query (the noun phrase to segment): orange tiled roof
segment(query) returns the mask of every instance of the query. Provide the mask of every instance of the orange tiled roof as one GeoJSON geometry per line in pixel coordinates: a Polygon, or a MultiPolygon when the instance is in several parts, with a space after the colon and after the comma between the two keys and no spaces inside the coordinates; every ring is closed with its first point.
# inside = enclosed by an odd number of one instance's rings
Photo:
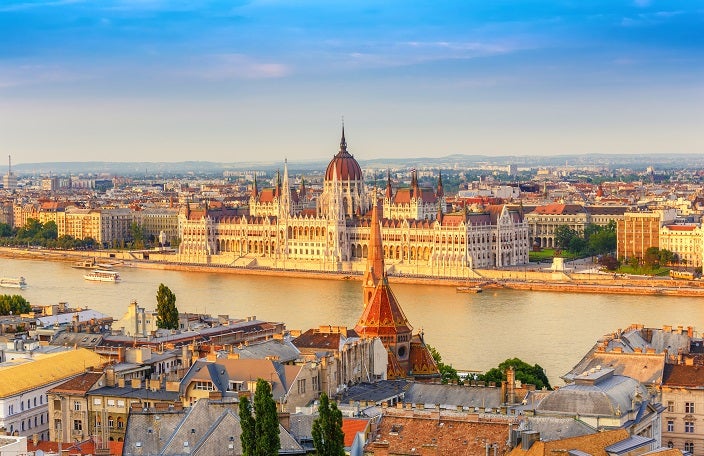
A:
{"type": "Polygon", "coordinates": [[[343,418],[342,425],[342,430],[344,434],[344,447],[351,447],[354,441],[354,439],[357,433],[365,431],[369,423],[369,419],[347,418],[343,418]]]}
{"type": "Polygon", "coordinates": [[[384,276],[384,280],[377,286],[371,299],[364,310],[355,329],[358,334],[363,337],[390,336],[394,336],[400,333],[408,333],[412,332],[412,327],[396,299],[384,276]]]}

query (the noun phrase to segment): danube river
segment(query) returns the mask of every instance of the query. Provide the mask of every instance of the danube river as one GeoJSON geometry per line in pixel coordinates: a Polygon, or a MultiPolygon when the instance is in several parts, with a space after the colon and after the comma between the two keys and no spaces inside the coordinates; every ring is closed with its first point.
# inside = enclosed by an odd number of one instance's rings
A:
{"type": "MultiPolygon", "coordinates": [[[[527,291],[489,290],[479,294],[456,293],[454,287],[393,284],[393,290],[415,330],[423,329],[427,343],[437,348],[445,361],[462,370],[486,370],[511,357],[518,357],[532,364],[541,364],[553,384],[563,384],[559,377],[575,365],[600,336],[633,323],[641,323],[647,326],[677,325],[702,327],[702,298],[622,295],[571,294],[527,291]]],[[[156,307],[155,294],[160,283],[166,284],[177,295],[177,307],[181,311],[229,315],[233,317],[255,316],[260,319],[284,322],[289,329],[305,329],[322,325],[346,325],[353,328],[362,310],[361,282],[157,270],[133,268],[119,268],[123,281],[117,284],[89,282],[81,278],[85,271],[72,268],[70,263],[0,258],[0,276],[25,276],[29,287],[19,293],[33,304],[47,305],[65,301],[74,307],[88,307],[120,319],[130,301],[137,300],[141,306],[151,310],[156,307]]],[[[4,293],[14,293],[13,289],[3,289],[4,293]]]]}

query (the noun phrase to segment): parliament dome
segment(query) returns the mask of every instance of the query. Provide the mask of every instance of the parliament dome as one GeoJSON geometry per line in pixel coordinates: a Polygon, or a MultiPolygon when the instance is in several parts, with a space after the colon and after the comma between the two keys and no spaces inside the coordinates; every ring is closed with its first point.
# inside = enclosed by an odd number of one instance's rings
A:
{"type": "Polygon", "coordinates": [[[363,178],[361,167],[353,156],[347,151],[347,147],[343,126],[339,152],[335,155],[327,167],[325,175],[325,181],[333,181],[333,175],[336,171],[338,181],[361,181],[363,178]]]}

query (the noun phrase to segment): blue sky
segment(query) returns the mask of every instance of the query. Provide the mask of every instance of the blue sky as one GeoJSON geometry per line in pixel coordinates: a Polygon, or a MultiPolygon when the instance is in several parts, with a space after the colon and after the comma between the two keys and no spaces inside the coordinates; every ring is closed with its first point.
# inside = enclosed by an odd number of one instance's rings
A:
{"type": "Polygon", "coordinates": [[[297,161],[330,157],[336,152],[341,119],[344,115],[349,148],[358,158],[440,156],[457,153],[499,155],[614,153],[704,153],[704,1],[653,0],[541,1],[319,1],[3,0],[0,4],[0,150],[12,155],[15,162],[110,160],[119,161],[246,160],[297,161]]]}

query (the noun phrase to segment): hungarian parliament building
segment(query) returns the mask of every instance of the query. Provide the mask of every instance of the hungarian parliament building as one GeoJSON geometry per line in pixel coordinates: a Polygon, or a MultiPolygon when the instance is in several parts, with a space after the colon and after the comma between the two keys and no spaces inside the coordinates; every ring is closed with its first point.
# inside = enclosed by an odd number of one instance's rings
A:
{"type": "Polygon", "coordinates": [[[356,159],[348,151],[343,127],[339,150],[327,166],[322,193],[312,199],[303,182],[296,189],[289,181],[287,164],[272,188],[259,188],[255,179],[249,200],[249,215],[238,214],[221,207],[186,206],[179,215],[179,244],[178,260],[185,263],[218,264],[230,266],[312,270],[324,272],[355,273],[364,271],[369,247],[372,205],[382,205],[381,230],[386,267],[391,274],[473,278],[474,269],[487,269],[526,264],[529,250],[529,229],[520,210],[503,205],[486,206],[481,212],[448,212],[442,182],[442,175],[438,176],[436,188],[421,187],[414,171],[409,187],[394,189],[389,176],[383,193],[365,186],[362,170],[356,159]]]}

